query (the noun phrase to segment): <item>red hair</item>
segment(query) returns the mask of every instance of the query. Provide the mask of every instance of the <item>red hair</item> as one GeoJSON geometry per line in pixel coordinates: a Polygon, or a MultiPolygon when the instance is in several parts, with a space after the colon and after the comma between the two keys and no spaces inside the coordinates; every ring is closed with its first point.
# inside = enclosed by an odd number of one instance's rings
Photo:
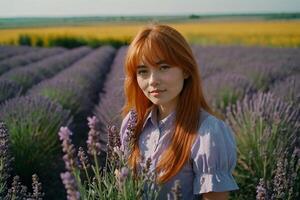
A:
{"type": "Polygon", "coordinates": [[[157,179],[158,183],[164,183],[177,174],[188,160],[190,156],[190,151],[199,127],[200,113],[201,109],[213,114],[211,109],[205,99],[203,93],[199,70],[191,49],[188,43],[180,33],[171,27],[164,25],[153,24],[142,29],[137,35],[129,46],[125,60],[125,81],[124,85],[125,99],[125,104],[123,108],[123,117],[132,109],[136,110],[137,114],[137,124],[134,135],[134,141],[132,152],[129,158],[129,165],[135,170],[140,157],[140,150],[138,144],[139,137],[142,131],[142,126],[152,104],[152,102],[144,95],[137,82],[136,73],[137,67],[140,62],[145,60],[154,67],[157,60],[163,60],[171,65],[180,67],[190,76],[185,80],[183,88],[179,96],[179,100],[176,109],[175,128],[169,146],[163,154],[156,168],[158,173],[163,172],[157,179]]]}

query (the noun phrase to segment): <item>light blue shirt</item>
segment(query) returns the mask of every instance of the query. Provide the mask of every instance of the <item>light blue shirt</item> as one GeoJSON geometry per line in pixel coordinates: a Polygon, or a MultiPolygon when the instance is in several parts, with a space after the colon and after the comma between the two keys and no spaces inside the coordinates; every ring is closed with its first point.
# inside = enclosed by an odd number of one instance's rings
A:
{"type": "MultiPolygon", "coordinates": [[[[202,111],[198,134],[192,146],[190,159],[180,171],[180,172],[163,185],[159,194],[159,199],[172,199],[171,190],[176,180],[180,180],[181,191],[183,200],[191,200],[200,194],[214,191],[217,192],[229,191],[239,189],[232,175],[232,173],[236,164],[236,145],[232,129],[223,121],[204,111],[202,111]]],[[[146,159],[150,157],[152,160],[152,164],[150,170],[154,171],[157,164],[162,154],[166,149],[171,139],[174,128],[175,112],[172,113],[161,121],[157,121],[157,107],[153,106],[143,125],[143,131],[139,139],[139,145],[142,156],[146,159]]],[[[129,117],[129,113],[123,120],[120,131],[121,141],[123,148],[126,148],[126,135],[125,133],[129,117]]]]}

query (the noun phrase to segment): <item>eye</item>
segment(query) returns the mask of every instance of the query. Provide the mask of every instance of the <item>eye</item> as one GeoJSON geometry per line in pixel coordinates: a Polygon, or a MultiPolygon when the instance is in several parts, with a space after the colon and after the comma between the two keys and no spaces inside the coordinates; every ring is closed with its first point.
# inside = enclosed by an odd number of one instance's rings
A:
{"type": "Polygon", "coordinates": [[[161,65],[160,68],[161,71],[164,71],[170,68],[172,66],[166,65],[161,65]]]}
{"type": "Polygon", "coordinates": [[[137,74],[143,76],[141,75],[146,75],[148,72],[148,70],[146,69],[138,69],[137,72],[137,74]]]}

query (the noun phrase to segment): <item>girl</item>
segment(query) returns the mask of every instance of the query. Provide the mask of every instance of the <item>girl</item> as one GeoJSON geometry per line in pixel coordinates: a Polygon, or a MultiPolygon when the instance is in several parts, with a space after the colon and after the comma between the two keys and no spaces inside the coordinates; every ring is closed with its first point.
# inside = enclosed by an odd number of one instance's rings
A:
{"type": "Polygon", "coordinates": [[[158,176],[156,182],[162,186],[159,195],[159,199],[167,199],[176,180],[180,182],[182,199],[186,200],[197,199],[200,195],[204,199],[228,199],[228,191],[239,189],[232,175],[236,162],[236,144],[230,127],[214,115],[204,97],[198,67],[189,44],[179,32],[169,26],[155,24],[144,28],[136,36],[129,47],[125,60],[125,104],[123,108],[123,120],[120,131],[123,148],[128,148],[125,131],[129,120],[130,110],[135,110],[137,115],[137,121],[133,137],[133,141],[128,161],[130,166],[136,171],[142,158],[151,158],[152,162],[150,169],[155,171],[158,176]]]}

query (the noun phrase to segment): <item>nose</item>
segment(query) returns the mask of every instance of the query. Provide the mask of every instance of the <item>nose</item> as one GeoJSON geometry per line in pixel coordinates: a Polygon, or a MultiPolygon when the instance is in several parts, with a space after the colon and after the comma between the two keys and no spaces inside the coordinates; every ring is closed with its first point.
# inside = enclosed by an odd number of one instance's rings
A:
{"type": "Polygon", "coordinates": [[[157,72],[153,71],[150,73],[149,81],[149,85],[152,86],[156,86],[160,84],[160,80],[159,75],[157,72]]]}

